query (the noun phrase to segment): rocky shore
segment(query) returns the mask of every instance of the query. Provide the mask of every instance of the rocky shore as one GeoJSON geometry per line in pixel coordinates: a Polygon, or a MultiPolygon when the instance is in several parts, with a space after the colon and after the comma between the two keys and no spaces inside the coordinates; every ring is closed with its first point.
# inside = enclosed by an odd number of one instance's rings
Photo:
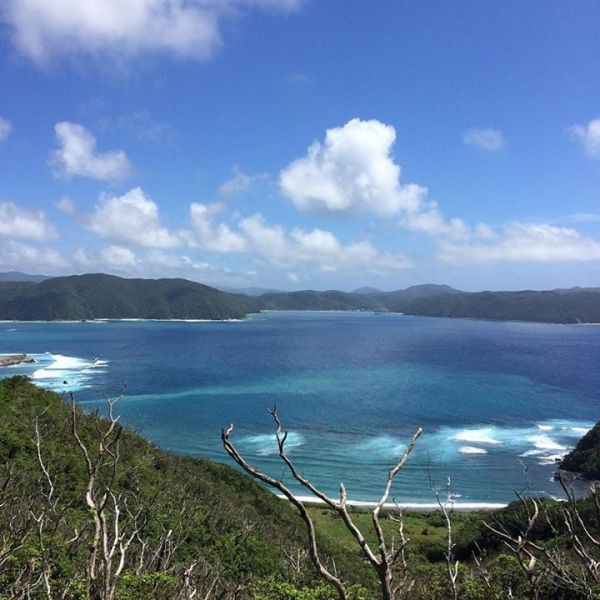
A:
{"type": "Polygon", "coordinates": [[[0,367],[4,367],[9,366],[16,365],[24,363],[32,363],[36,361],[30,357],[25,354],[18,354],[16,355],[0,355],[0,367]]]}

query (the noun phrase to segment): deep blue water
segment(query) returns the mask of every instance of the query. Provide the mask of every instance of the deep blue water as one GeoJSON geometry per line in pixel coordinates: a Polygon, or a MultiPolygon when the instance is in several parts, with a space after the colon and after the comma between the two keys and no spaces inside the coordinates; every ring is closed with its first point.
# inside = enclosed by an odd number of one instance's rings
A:
{"type": "Polygon", "coordinates": [[[0,353],[29,353],[38,361],[35,365],[5,368],[0,376],[26,372],[39,384],[61,391],[74,391],[79,402],[89,408],[103,407],[103,395],[117,396],[125,379],[128,390],[119,405],[122,421],[166,449],[228,462],[220,443],[220,428],[236,424],[232,439],[251,462],[290,483],[276,453],[272,422],[266,410],[277,403],[280,417],[289,433],[288,450],[305,476],[334,496],[343,480],[350,499],[370,501],[379,499],[389,468],[397,461],[413,432],[421,426],[425,430],[393,491],[399,502],[433,503],[432,482],[444,495],[448,476],[457,503],[502,503],[514,500],[514,491],[559,496],[558,484],[551,482],[555,459],[566,452],[600,417],[600,328],[594,327],[440,319],[358,313],[270,313],[238,322],[150,322],[0,323],[0,353]]]}

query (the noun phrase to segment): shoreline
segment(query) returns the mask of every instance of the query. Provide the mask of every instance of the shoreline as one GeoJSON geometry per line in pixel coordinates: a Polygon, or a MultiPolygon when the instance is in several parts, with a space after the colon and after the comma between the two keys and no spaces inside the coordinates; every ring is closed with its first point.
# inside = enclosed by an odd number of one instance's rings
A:
{"type": "MultiPolygon", "coordinates": [[[[509,505],[505,503],[482,502],[480,503],[474,502],[450,502],[442,504],[449,512],[467,512],[494,511],[504,508],[509,505]]],[[[442,510],[437,502],[428,503],[406,502],[388,502],[383,505],[384,510],[400,510],[405,512],[418,513],[429,513],[442,510]]],[[[376,507],[378,503],[373,501],[356,501],[348,500],[346,504],[349,508],[368,509],[372,509],[376,507]]],[[[296,496],[297,499],[308,505],[314,505],[323,506],[326,504],[322,500],[313,496],[296,496]]],[[[286,500],[285,496],[281,494],[275,494],[280,498],[286,500]]]]}
{"type": "Polygon", "coordinates": [[[26,354],[15,354],[11,355],[0,355],[0,367],[6,367],[29,363],[35,363],[35,360],[26,354]]]}

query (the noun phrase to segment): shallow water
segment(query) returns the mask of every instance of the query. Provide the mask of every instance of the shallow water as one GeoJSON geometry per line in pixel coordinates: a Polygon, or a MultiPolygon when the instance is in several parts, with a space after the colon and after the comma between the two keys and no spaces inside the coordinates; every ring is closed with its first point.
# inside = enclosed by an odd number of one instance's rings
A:
{"type": "Polygon", "coordinates": [[[557,460],[599,419],[600,359],[600,328],[591,327],[438,319],[362,313],[293,313],[271,312],[238,322],[148,322],[0,323],[0,353],[29,353],[37,364],[4,368],[0,375],[26,373],[38,384],[63,392],[74,391],[79,402],[89,408],[103,408],[103,395],[118,396],[125,380],[128,388],[119,408],[123,421],[166,449],[228,462],[219,440],[221,428],[235,423],[233,438],[247,459],[290,483],[278,458],[270,415],[265,411],[276,403],[284,426],[289,429],[288,452],[312,481],[334,496],[343,480],[351,500],[372,501],[379,498],[387,473],[418,426],[425,430],[392,492],[400,502],[432,503],[434,486],[445,497],[448,477],[455,503],[476,504],[511,502],[515,490],[552,496],[559,495],[558,486],[550,480],[557,460]]]}

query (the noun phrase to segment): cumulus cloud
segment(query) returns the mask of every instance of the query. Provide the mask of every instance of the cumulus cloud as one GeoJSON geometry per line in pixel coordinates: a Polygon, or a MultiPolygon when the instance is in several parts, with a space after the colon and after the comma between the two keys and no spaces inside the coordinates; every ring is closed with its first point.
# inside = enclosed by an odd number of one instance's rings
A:
{"type": "Polygon", "coordinates": [[[463,142],[467,145],[479,150],[490,152],[499,152],[504,146],[504,138],[503,134],[500,130],[489,128],[469,128],[463,135],[463,142]]]}
{"type": "Polygon", "coordinates": [[[254,215],[240,221],[240,227],[248,242],[248,246],[272,265],[280,268],[293,269],[310,266],[324,272],[331,272],[351,269],[361,270],[366,273],[380,273],[413,267],[411,260],[401,253],[380,252],[368,242],[357,242],[344,245],[331,232],[315,229],[309,232],[296,228],[287,233],[281,225],[268,225],[261,215],[254,215]]]}
{"type": "Polygon", "coordinates": [[[126,270],[135,268],[139,262],[135,252],[128,248],[120,246],[112,245],[102,249],[100,256],[102,264],[111,269],[126,270]]]}
{"type": "Polygon", "coordinates": [[[94,213],[88,217],[88,227],[103,238],[123,243],[129,243],[143,247],[166,248],[180,246],[183,241],[180,233],[170,231],[160,224],[158,205],[144,194],[140,188],[135,188],[121,196],[102,195],[94,213]]]}
{"type": "Polygon", "coordinates": [[[0,116],[0,143],[6,140],[10,134],[12,130],[12,123],[8,120],[0,116]]]}
{"type": "Polygon", "coordinates": [[[240,234],[235,232],[225,223],[214,224],[213,220],[225,207],[220,203],[209,204],[193,203],[190,207],[190,215],[192,227],[195,234],[195,239],[200,246],[209,250],[221,252],[243,252],[247,247],[245,239],[240,234]]]}
{"type": "Polygon", "coordinates": [[[182,58],[207,59],[221,45],[220,22],[223,17],[234,15],[243,9],[253,8],[291,10],[300,5],[300,0],[133,0],[122,2],[115,0],[63,0],[56,2],[45,0],[6,0],[1,18],[12,27],[13,42],[21,53],[40,64],[56,56],[90,55],[95,56],[114,56],[122,60],[144,53],[160,53],[182,58]]]}
{"type": "Polygon", "coordinates": [[[580,142],[584,149],[586,155],[590,158],[600,158],[600,118],[591,121],[586,125],[573,125],[567,130],[570,135],[580,142]]]}
{"type": "Polygon", "coordinates": [[[57,249],[43,246],[36,246],[18,241],[14,240],[9,240],[5,243],[0,243],[0,270],[12,270],[16,269],[24,271],[37,273],[42,272],[51,272],[64,270],[69,267],[69,263],[57,249]]]}
{"type": "Polygon", "coordinates": [[[115,182],[125,178],[131,173],[131,165],[125,153],[121,150],[100,153],[96,153],[96,139],[86,128],[79,124],[67,122],[61,122],[54,125],[59,148],[51,154],[50,163],[54,170],[55,175],[69,179],[74,176],[88,177],[107,182],[115,182]]]}
{"type": "Polygon", "coordinates": [[[469,239],[472,235],[471,228],[465,224],[462,220],[457,218],[446,220],[437,208],[433,208],[425,212],[410,214],[400,221],[400,225],[410,230],[422,232],[432,236],[446,236],[452,239],[469,239]]]}
{"type": "Polygon", "coordinates": [[[439,246],[439,258],[444,261],[454,263],[538,262],[575,262],[600,260],[600,241],[582,235],[574,229],[543,224],[526,224],[515,222],[506,226],[503,235],[487,243],[462,243],[442,242],[439,246]]]}
{"type": "Polygon", "coordinates": [[[282,193],[287,197],[302,211],[323,212],[333,214],[356,213],[372,213],[382,216],[392,216],[402,212],[418,212],[424,205],[427,189],[415,184],[400,185],[401,167],[394,163],[391,152],[396,136],[395,129],[376,120],[363,121],[354,118],[342,127],[328,129],[323,143],[316,141],[309,147],[306,156],[295,161],[281,171],[279,181],[282,193]]]}
{"type": "Polygon", "coordinates": [[[40,242],[52,240],[58,238],[58,234],[53,224],[49,221],[44,212],[23,209],[18,207],[12,202],[0,202],[0,236],[15,239],[30,240],[40,242]]]}

